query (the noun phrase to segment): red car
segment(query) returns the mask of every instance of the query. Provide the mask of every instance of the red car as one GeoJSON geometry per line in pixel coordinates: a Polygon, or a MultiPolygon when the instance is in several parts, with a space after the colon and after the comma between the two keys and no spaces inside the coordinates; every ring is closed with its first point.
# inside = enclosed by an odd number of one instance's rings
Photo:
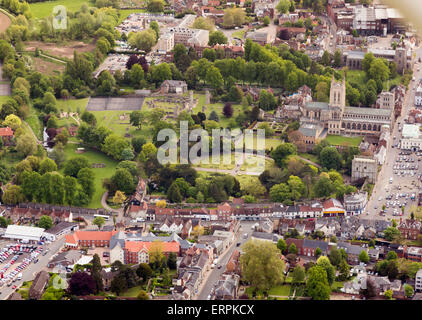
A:
{"type": "Polygon", "coordinates": [[[17,287],[18,286],[14,285],[13,284],[12,289],[16,289],[17,287]]]}

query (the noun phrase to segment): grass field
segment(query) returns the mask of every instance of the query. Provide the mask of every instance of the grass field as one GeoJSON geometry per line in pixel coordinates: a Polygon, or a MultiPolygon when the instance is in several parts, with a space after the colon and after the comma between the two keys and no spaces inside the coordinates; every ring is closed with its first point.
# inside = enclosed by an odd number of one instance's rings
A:
{"type": "Polygon", "coordinates": [[[140,290],[143,290],[143,287],[139,286],[136,286],[129,289],[125,292],[120,295],[123,297],[137,297],[138,293],[139,295],[140,290]]]}
{"type": "MultiPolygon", "coordinates": [[[[368,81],[368,79],[365,72],[361,70],[348,70],[347,73],[347,80],[351,83],[356,83],[365,86],[368,81]]],[[[385,90],[389,91],[391,85],[397,85],[401,83],[402,78],[403,77],[399,75],[393,79],[388,80],[383,83],[384,87],[384,91],[385,90]]]]}
{"type": "Polygon", "coordinates": [[[235,38],[243,39],[244,35],[246,32],[246,30],[241,30],[233,32],[232,37],[235,38]]]}
{"type": "Polygon", "coordinates": [[[42,134],[43,126],[42,122],[41,122],[38,117],[38,113],[32,106],[30,109],[30,113],[29,115],[25,120],[32,129],[35,135],[36,135],[39,140],[42,140],[43,138],[42,134]]]}
{"type": "Polygon", "coordinates": [[[311,154],[307,153],[298,153],[299,156],[303,158],[311,161],[315,163],[318,163],[318,159],[316,155],[311,154]]]}
{"type": "Polygon", "coordinates": [[[30,3],[29,5],[34,18],[44,18],[52,15],[53,8],[56,6],[61,5],[65,6],[67,11],[74,12],[80,9],[83,3],[87,3],[88,6],[93,6],[93,2],[86,0],[60,0],[58,1],[50,1],[34,3],[30,3]]]}
{"type": "Polygon", "coordinates": [[[103,179],[111,177],[114,172],[118,162],[113,160],[104,154],[96,151],[87,151],[81,154],[77,154],[75,151],[78,146],[77,144],[70,144],[70,143],[66,145],[65,150],[66,160],[67,160],[80,155],[85,157],[92,163],[104,163],[106,167],[102,168],[93,168],[95,175],[95,192],[93,198],[87,207],[90,208],[101,208],[101,198],[106,190],[102,187],[102,183],[103,179]]]}
{"type": "Polygon", "coordinates": [[[290,292],[290,285],[280,285],[282,286],[277,286],[270,289],[268,294],[271,295],[284,296],[288,296],[290,292]]]}
{"type": "Polygon", "coordinates": [[[363,138],[364,137],[348,137],[333,135],[327,135],[326,139],[324,139],[332,145],[339,146],[341,145],[344,146],[353,146],[358,147],[361,142],[363,138]]]}

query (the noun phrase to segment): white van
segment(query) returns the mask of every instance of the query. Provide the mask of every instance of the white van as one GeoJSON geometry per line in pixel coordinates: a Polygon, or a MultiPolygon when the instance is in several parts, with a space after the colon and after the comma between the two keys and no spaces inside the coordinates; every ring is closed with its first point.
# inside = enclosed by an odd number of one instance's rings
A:
{"type": "Polygon", "coordinates": [[[19,273],[17,276],[17,280],[22,280],[22,275],[23,277],[22,273],[19,273]]]}

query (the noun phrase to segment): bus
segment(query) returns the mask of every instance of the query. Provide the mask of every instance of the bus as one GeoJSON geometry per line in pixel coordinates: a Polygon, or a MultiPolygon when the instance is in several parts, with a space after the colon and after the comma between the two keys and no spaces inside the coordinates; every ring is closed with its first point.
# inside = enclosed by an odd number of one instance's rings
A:
{"type": "Polygon", "coordinates": [[[104,220],[108,221],[110,218],[111,217],[107,215],[95,214],[93,215],[95,219],[95,217],[100,217],[104,218],[104,220]]]}

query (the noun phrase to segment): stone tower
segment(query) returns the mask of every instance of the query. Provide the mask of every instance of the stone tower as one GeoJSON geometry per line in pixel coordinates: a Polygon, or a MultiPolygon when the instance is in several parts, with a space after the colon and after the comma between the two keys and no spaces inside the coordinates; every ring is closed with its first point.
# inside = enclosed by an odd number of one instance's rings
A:
{"type": "Polygon", "coordinates": [[[402,75],[407,67],[407,56],[406,49],[402,47],[397,47],[395,55],[394,60],[397,65],[397,72],[402,75]]]}
{"type": "Polygon", "coordinates": [[[394,108],[394,94],[390,92],[383,91],[380,95],[380,108],[382,109],[386,109],[393,110],[394,108]]]}
{"type": "Polygon", "coordinates": [[[346,102],[346,82],[344,77],[342,81],[336,81],[333,76],[330,91],[330,97],[329,106],[332,107],[337,107],[341,109],[343,112],[346,102]]]}

